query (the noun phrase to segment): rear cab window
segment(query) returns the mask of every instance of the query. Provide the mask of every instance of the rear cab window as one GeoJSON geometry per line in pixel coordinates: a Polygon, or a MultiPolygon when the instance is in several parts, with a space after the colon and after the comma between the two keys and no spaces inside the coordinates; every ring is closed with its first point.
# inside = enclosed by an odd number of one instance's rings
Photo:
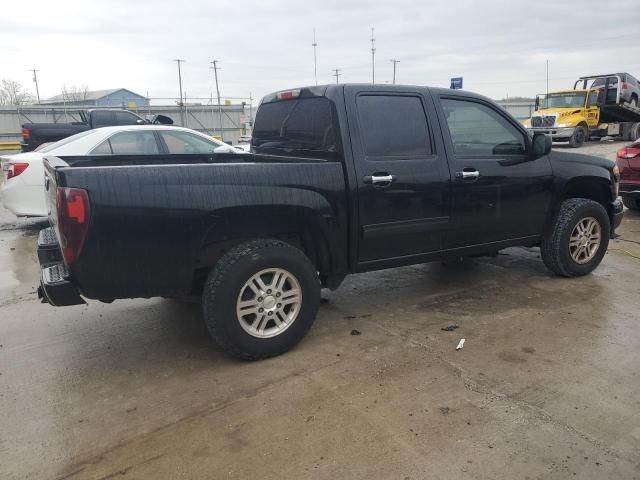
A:
{"type": "Polygon", "coordinates": [[[432,150],[426,113],[420,98],[416,96],[384,95],[379,94],[365,94],[357,97],[357,108],[363,147],[367,157],[399,157],[397,158],[428,156],[432,154],[432,150]]]}
{"type": "Polygon", "coordinates": [[[334,104],[328,98],[320,96],[316,97],[302,97],[263,103],[260,107],[257,114],[252,139],[252,148],[255,153],[264,154],[297,156],[301,157],[334,160],[340,149],[339,144],[339,137],[334,104]]]}

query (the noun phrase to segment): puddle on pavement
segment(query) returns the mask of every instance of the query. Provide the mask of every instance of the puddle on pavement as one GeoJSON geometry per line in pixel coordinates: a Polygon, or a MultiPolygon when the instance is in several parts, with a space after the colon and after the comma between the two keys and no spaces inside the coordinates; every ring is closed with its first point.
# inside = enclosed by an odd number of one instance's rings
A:
{"type": "Polygon", "coordinates": [[[15,295],[20,295],[32,292],[37,285],[39,277],[39,268],[36,251],[37,234],[40,226],[36,224],[29,224],[15,229],[0,231],[0,303],[15,295]]]}

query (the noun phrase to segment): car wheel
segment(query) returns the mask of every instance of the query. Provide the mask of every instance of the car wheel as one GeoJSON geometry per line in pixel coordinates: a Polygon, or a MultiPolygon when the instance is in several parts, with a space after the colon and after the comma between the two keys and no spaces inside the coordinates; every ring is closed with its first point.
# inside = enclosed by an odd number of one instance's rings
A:
{"type": "Polygon", "coordinates": [[[276,356],[289,350],[303,338],[314,322],[318,308],[321,288],[316,268],[303,252],[289,244],[276,240],[264,239],[247,242],[232,249],[221,258],[208,277],[203,290],[203,313],[205,322],[212,337],[225,352],[240,359],[255,360],[276,356]]]}
{"type": "Polygon", "coordinates": [[[576,148],[582,146],[586,139],[587,134],[587,130],[584,126],[580,125],[575,128],[574,132],[569,140],[569,144],[572,148],[576,148]]]}
{"type": "Polygon", "coordinates": [[[592,272],[599,265],[607,250],[610,234],[610,225],[608,215],[602,205],[589,199],[575,198],[562,201],[554,226],[543,238],[541,245],[541,256],[546,267],[554,273],[561,276],[570,277],[585,275],[592,272]]]}

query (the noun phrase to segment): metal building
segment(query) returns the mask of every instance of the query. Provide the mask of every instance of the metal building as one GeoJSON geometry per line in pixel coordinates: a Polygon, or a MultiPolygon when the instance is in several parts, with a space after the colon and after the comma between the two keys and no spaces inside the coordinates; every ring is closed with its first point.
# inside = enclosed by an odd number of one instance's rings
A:
{"type": "Polygon", "coordinates": [[[70,94],[64,93],[41,101],[41,105],[58,106],[68,106],[81,105],[85,107],[109,107],[136,108],[149,106],[149,99],[143,96],[124,88],[119,88],[115,89],[77,92],[70,94]]]}

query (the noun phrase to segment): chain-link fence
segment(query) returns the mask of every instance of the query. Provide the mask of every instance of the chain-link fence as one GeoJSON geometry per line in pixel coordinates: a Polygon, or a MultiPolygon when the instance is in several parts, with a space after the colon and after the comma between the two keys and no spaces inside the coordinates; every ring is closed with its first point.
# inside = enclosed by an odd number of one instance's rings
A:
{"type": "MultiPolygon", "coordinates": [[[[222,105],[208,104],[194,102],[181,105],[155,105],[126,108],[141,116],[164,115],[170,117],[175,125],[187,127],[223,139],[226,143],[236,144],[240,136],[250,131],[253,108],[249,103],[226,104],[222,105]]],[[[21,140],[21,128],[24,123],[59,123],[82,122],[80,112],[91,108],[110,109],[119,109],[123,107],[97,107],[93,105],[80,106],[50,105],[31,105],[22,107],[8,106],[0,106],[0,142],[16,142],[21,140]]]]}

